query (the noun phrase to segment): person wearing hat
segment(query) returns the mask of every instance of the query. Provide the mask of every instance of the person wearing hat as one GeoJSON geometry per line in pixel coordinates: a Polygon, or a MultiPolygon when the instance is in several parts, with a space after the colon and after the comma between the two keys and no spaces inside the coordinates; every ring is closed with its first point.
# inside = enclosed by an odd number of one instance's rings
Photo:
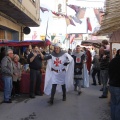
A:
{"type": "Polygon", "coordinates": [[[52,94],[51,95],[50,100],[47,102],[52,105],[54,101],[54,96],[56,91],[61,92],[62,90],[63,94],[63,99],[61,100],[66,101],[66,91],[73,90],[74,86],[73,83],[74,67],[74,61],[72,57],[66,52],[61,49],[61,45],[60,43],[56,43],[54,46],[54,50],[51,54],[50,56],[45,56],[44,59],[48,59],[47,62],[46,72],[45,76],[45,80],[44,93],[48,95],[52,94]]]}

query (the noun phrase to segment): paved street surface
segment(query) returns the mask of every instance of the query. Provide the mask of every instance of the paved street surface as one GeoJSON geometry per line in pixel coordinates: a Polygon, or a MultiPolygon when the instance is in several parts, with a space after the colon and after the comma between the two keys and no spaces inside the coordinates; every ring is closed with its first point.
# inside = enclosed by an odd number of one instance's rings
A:
{"type": "Polygon", "coordinates": [[[91,86],[91,84],[89,88],[82,88],[82,93],[79,97],[75,91],[71,92],[67,94],[67,101],[62,101],[62,94],[56,94],[55,97],[54,105],[50,106],[47,102],[49,98],[50,97],[45,95],[41,96],[36,96],[36,98],[35,99],[31,99],[25,94],[18,98],[14,100],[12,104],[2,103],[0,105],[0,120],[111,120],[110,117],[110,110],[109,106],[108,101],[107,99],[100,99],[99,96],[101,95],[101,91],[98,90],[102,87],[98,85],[96,86],[91,86]]]}

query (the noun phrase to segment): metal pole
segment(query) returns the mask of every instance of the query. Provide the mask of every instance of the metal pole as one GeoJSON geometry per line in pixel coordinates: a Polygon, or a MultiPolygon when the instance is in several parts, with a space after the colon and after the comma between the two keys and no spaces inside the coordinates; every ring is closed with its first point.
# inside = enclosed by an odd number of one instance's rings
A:
{"type": "Polygon", "coordinates": [[[48,27],[49,17],[48,17],[46,29],[46,31],[44,43],[44,48],[45,50],[45,46],[47,34],[48,27]]]}
{"type": "Polygon", "coordinates": [[[112,60],[112,42],[110,42],[110,60],[112,60]]]}
{"type": "MultiPolygon", "coordinates": [[[[69,39],[69,44],[68,42],[69,45],[69,49],[70,47],[70,41],[69,37],[67,33],[67,22],[66,25],[66,34],[68,37],[67,38],[67,42],[69,39]]],[[[67,15],[67,4],[68,0],[66,0],[66,17],[67,15]]],[[[65,17],[65,19],[66,19],[66,18],[65,17]]]]}
{"type": "Polygon", "coordinates": [[[70,39],[71,35],[70,34],[69,41],[69,49],[70,47],[70,39]]]}

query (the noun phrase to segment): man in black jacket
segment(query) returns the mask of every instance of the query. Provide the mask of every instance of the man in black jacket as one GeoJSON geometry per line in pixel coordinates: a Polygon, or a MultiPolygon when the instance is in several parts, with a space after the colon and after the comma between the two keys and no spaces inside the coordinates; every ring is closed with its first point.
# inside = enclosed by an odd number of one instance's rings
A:
{"type": "Polygon", "coordinates": [[[41,78],[42,80],[41,76],[41,72],[40,71],[42,67],[42,60],[44,57],[39,48],[36,46],[33,50],[28,56],[28,61],[30,69],[30,91],[29,95],[30,93],[30,98],[35,98],[35,94],[38,95],[42,95],[41,90],[40,92],[41,78]],[[34,86],[36,82],[35,93],[34,92],[34,86]]]}
{"type": "Polygon", "coordinates": [[[120,120],[120,57],[119,53],[120,49],[117,51],[118,55],[116,55],[116,57],[112,59],[109,65],[109,73],[108,71],[109,75],[109,83],[110,87],[108,88],[110,88],[111,98],[111,106],[110,104],[111,108],[111,116],[112,120],[120,120]]]}

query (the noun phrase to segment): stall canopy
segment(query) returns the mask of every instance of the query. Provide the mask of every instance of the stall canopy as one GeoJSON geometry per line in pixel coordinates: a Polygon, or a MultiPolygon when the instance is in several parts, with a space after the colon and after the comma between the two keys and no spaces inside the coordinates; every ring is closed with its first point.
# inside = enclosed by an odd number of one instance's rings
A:
{"type": "Polygon", "coordinates": [[[110,42],[113,43],[120,43],[120,29],[116,31],[111,34],[110,38],[110,42]]]}
{"type": "Polygon", "coordinates": [[[101,30],[97,31],[96,35],[105,35],[113,33],[115,31],[119,30],[120,28],[120,0],[106,0],[104,9],[103,14],[104,12],[103,17],[103,18],[100,29],[101,30]]]}
{"type": "Polygon", "coordinates": [[[51,44],[52,43],[48,40],[45,41],[41,40],[28,40],[26,41],[6,41],[0,42],[0,46],[10,46],[14,47],[17,46],[15,47],[25,46],[34,45],[43,46],[47,46],[51,44]]]}
{"type": "Polygon", "coordinates": [[[86,46],[93,46],[99,48],[100,47],[103,40],[104,39],[100,40],[102,39],[98,40],[86,40],[81,42],[81,45],[86,46]]]}

